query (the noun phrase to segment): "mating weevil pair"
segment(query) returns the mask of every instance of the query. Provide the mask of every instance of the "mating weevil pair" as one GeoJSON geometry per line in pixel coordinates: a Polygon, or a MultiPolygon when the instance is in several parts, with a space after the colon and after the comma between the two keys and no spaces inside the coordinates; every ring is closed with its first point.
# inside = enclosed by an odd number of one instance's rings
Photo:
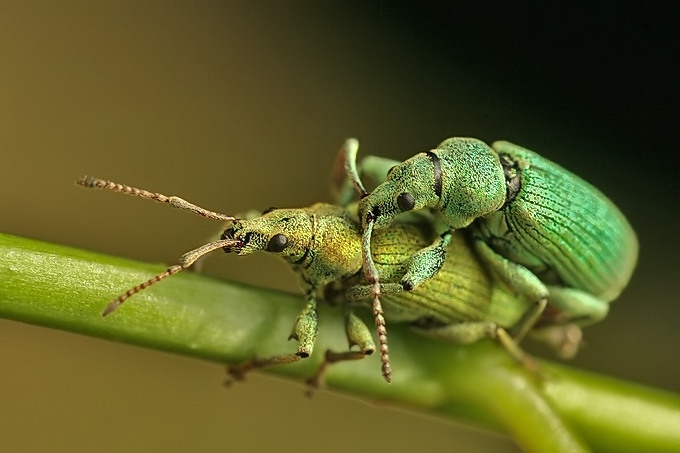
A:
{"type": "MultiPolygon", "coordinates": [[[[517,340],[531,329],[563,351],[575,342],[560,343],[581,325],[597,321],[606,314],[607,303],[621,291],[632,271],[638,247],[633,232],[617,209],[593,187],[536,154],[507,143],[495,144],[498,154],[475,139],[449,139],[436,149],[400,163],[376,157],[363,160],[361,170],[381,183],[370,195],[363,189],[355,161],[358,143],[350,138],[341,152],[339,161],[355,187],[364,195],[359,205],[359,219],[364,232],[346,207],[319,204],[303,209],[275,210],[253,219],[240,219],[209,211],[179,199],[90,178],[83,178],[78,183],[90,187],[105,188],[159,201],[210,218],[231,222],[220,239],[183,255],[178,265],[131,289],[109,304],[104,313],[109,314],[129,297],[155,283],[190,266],[198,257],[218,248],[244,256],[260,249],[284,256],[300,274],[308,301],[295,323],[291,337],[298,340],[298,352],[251,362],[232,371],[237,375],[251,368],[295,361],[311,355],[317,332],[317,296],[319,288],[331,284],[340,289],[344,303],[349,344],[361,350],[326,354],[326,362],[359,358],[375,350],[370,330],[351,312],[352,303],[372,300],[385,379],[391,378],[384,316],[398,322],[407,322],[424,334],[463,343],[496,336],[519,360],[524,356],[504,328],[513,328],[517,340]],[[547,193],[542,197],[538,187],[549,191],[552,182],[561,190],[569,186],[578,204],[560,204],[569,195],[547,193]],[[578,220],[586,225],[555,224],[557,209],[568,210],[566,217],[570,222],[578,220]],[[434,215],[409,213],[410,218],[393,221],[398,214],[430,207],[434,215]],[[526,240],[523,233],[538,232],[538,239],[526,240]],[[385,316],[379,294],[384,294],[385,316]],[[358,275],[363,267],[366,276],[358,275]]],[[[343,205],[349,197],[345,186],[338,191],[343,205]]]]}
{"type": "MultiPolygon", "coordinates": [[[[569,171],[531,151],[508,142],[495,142],[491,148],[479,140],[470,138],[449,138],[432,151],[419,154],[393,167],[383,177],[385,166],[394,162],[375,159],[362,162],[362,171],[382,181],[370,194],[363,188],[356,163],[358,141],[347,139],[339,160],[353,185],[362,197],[358,210],[363,232],[363,255],[366,278],[373,283],[372,295],[376,324],[381,325],[380,274],[373,262],[370,248],[373,231],[389,226],[400,213],[425,209],[432,210],[440,236],[435,242],[413,254],[401,283],[405,290],[413,290],[421,283],[434,277],[445,261],[453,230],[469,228],[475,237],[474,247],[487,268],[518,294],[550,307],[544,318],[552,317],[552,323],[587,325],[603,319],[608,311],[608,303],[617,297],[629,281],[637,260],[638,246],[634,231],[619,209],[597,189],[569,171]]],[[[389,361],[383,358],[383,374],[389,379],[389,361]]],[[[387,343],[381,345],[381,351],[387,351],[387,343]]]]}

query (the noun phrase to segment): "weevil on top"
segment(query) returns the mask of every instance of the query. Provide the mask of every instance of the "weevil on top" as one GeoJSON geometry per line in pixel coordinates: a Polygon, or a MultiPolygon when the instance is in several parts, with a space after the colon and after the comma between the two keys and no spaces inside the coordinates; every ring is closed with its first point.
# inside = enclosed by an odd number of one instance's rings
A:
{"type": "MultiPolygon", "coordinates": [[[[638,245],[635,233],[619,209],[596,188],[567,170],[534,152],[505,141],[495,142],[491,147],[474,138],[449,138],[432,150],[418,154],[402,163],[370,156],[357,165],[358,140],[348,138],[339,154],[334,173],[334,179],[344,170],[351,184],[361,196],[358,212],[363,232],[363,268],[367,280],[373,284],[371,294],[377,324],[382,324],[380,273],[371,254],[374,232],[389,227],[401,213],[423,210],[432,211],[438,235],[435,240],[412,255],[400,283],[404,290],[411,291],[437,274],[450,255],[457,252],[448,248],[454,231],[468,228],[474,237],[473,246],[487,268],[515,292],[542,305],[549,299],[551,308],[542,316],[554,324],[587,325],[603,319],[607,314],[610,302],[616,298],[628,283],[637,260],[638,245]],[[370,194],[364,187],[360,174],[372,177],[379,184],[370,194]]],[[[346,186],[341,196],[346,196],[346,186]]]]}

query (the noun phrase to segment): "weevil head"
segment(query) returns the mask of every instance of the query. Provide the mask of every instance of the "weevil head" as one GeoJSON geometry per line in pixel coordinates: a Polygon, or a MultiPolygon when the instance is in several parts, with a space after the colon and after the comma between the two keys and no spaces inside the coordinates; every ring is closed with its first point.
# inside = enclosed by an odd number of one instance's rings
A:
{"type": "Polygon", "coordinates": [[[222,234],[223,239],[236,239],[240,244],[227,252],[235,251],[240,255],[247,255],[257,251],[265,251],[280,255],[294,262],[302,257],[309,248],[313,234],[314,222],[312,214],[304,209],[271,209],[259,217],[235,220],[222,234]]]}
{"type": "Polygon", "coordinates": [[[234,221],[232,225],[224,231],[222,238],[238,240],[238,244],[225,252],[235,252],[241,255],[247,255],[257,251],[266,251],[280,256],[291,264],[301,275],[306,284],[319,286],[355,273],[362,269],[360,228],[349,212],[343,207],[319,203],[307,208],[293,209],[276,209],[270,210],[259,217],[234,221]]]}
{"type": "Polygon", "coordinates": [[[359,213],[364,229],[369,221],[373,221],[375,230],[389,225],[396,216],[403,212],[420,210],[428,207],[441,216],[446,225],[453,228],[464,228],[477,218],[497,211],[504,203],[506,196],[506,185],[503,170],[498,156],[493,150],[480,140],[468,138],[450,138],[441,143],[435,150],[419,154],[394,167],[388,174],[386,179],[371,193],[362,199],[359,206],[359,213]]]}
{"type": "Polygon", "coordinates": [[[419,210],[436,205],[438,197],[434,190],[437,176],[434,171],[432,162],[429,153],[421,153],[393,167],[388,173],[386,179],[369,194],[363,197],[359,203],[358,214],[364,228],[369,221],[374,221],[374,229],[380,229],[390,225],[396,216],[404,212],[419,210]]]}

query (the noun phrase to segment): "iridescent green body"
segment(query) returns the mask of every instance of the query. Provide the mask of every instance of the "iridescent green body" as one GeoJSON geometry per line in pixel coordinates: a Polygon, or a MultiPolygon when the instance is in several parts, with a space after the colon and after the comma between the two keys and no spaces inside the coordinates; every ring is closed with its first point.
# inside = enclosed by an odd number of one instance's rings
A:
{"type": "Polygon", "coordinates": [[[308,208],[294,209],[274,209],[257,218],[236,220],[223,232],[222,239],[235,239],[240,244],[227,252],[236,251],[241,257],[258,251],[267,251],[280,256],[288,262],[299,275],[307,303],[295,322],[290,338],[298,339],[298,350],[296,354],[276,358],[275,363],[284,363],[311,356],[318,331],[318,323],[317,304],[319,288],[336,280],[349,277],[362,268],[361,249],[358,227],[355,221],[343,207],[319,203],[308,208]]]}
{"type": "Polygon", "coordinates": [[[637,259],[638,245],[634,231],[617,207],[597,189],[569,171],[533,152],[507,142],[495,142],[492,149],[475,138],[449,138],[432,151],[419,154],[393,167],[385,175],[385,168],[394,161],[374,159],[360,169],[381,183],[369,195],[363,189],[355,162],[358,142],[350,138],[341,152],[349,178],[364,195],[359,204],[359,214],[364,232],[364,265],[371,280],[378,282],[381,278],[365,249],[375,232],[388,226],[403,212],[429,209],[434,215],[440,237],[414,254],[412,260],[425,266],[414,266],[400,283],[409,291],[434,276],[445,261],[450,232],[462,228],[469,228],[478,240],[475,246],[487,267],[519,292],[541,298],[549,296],[557,311],[552,312],[556,322],[577,322],[582,325],[598,321],[606,316],[609,302],[618,296],[629,281],[637,259]],[[539,277],[537,284],[527,282],[532,276],[539,277]]]}
{"type": "MultiPolygon", "coordinates": [[[[449,248],[453,251],[437,275],[412,291],[404,291],[399,282],[406,272],[413,253],[430,243],[436,236],[431,220],[421,215],[413,214],[374,234],[373,253],[383,278],[382,284],[386,319],[391,322],[407,323],[422,334],[459,343],[470,343],[480,339],[497,337],[500,329],[518,326],[535,310],[535,300],[515,295],[511,288],[486,268],[475,250],[468,231],[454,232],[449,248]]],[[[297,353],[257,360],[231,370],[237,376],[252,368],[292,362],[312,354],[317,332],[317,298],[319,289],[328,285],[327,294],[335,294],[333,301],[342,305],[346,311],[346,330],[350,346],[358,346],[360,351],[343,353],[331,361],[357,359],[373,352],[375,348],[369,329],[351,312],[354,305],[370,305],[370,289],[362,273],[362,238],[359,224],[348,208],[320,203],[307,208],[273,210],[253,219],[237,220],[224,232],[222,239],[235,239],[241,244],[232,250],[242,256],[258,251],[267,251],[283,258],[298,272],[308,302],[295,323],[290,337],[299,341],[297,353]]],[[[549,338],[545,339],[558,349],[564,346],[549,338]]],[[[510,339],[504,343],[514,352],[510,339]]]]}
{"type": "MultiPolygon", "coordinates": [[[[534,301],[513,294],[512,289],[496,278],[483,264],[473,247],[473,240],[467,230],[453,232],[449,246],[450,254],[435,277],[424,282],[412,291],[404,291],[400,282],[408,270],[408,263],[414,253],[432,243],[437,235],[430,221],[423,217],[414,215],[407,219],[400,219],[387,228],[375,232],[372,243],[372,254],[381,277],[382,300],[387,322],[407,323],[422,334],[458,343],[470,343],[485,337],[495,337],[498,328],[511,328],[517,326],[534,307],[534,301]]],[[[336,281],[332,284],[336,292],[340,286],[344,302],[351,305],[357,302],[369,306],[371,302],[371,287],[363,274],[358,269],[354,276],[336,281]]],[[[361,255],[360,231],[356,230],[356,254],[361,255]]]]}
{"type": "MultiPolygon", "coordinates": [[[[109,303],[101,315],[108,316],[135,294],[189,267],[207,253],[219,249],[242,256],[261,251],[277,254],[287,261],[299,275],[307,302],[294,323],[290,337],[298,340],[297,352],[263,359],[255,359],[229,371],[236,377],[253,368],[297,361],[312,354],[318,331],[317,306],[320,290],[332,284],[341,290],[341,303],[345,309],[347,338],[351,347],[357,345],[359,350],[340,353],[327,352],[324,366],[335,361],[362,358],[376,349],[370,330],[352,311],[352,307],[370,296],[371,288],[366,286],[361,273],[363,261],[363,240],[356,214],[356,208],[319,203],[307,208],[295,209],[274,209],[264,213],[238,218],[202,208],[176,196],[169,196],[91,177],[83,177],[76,182],[85,187],[110,190],[152,200],[208,218],[229,223],[220,239],[203,245],[182,255],[177,263],[160,274],[127,290],[109,303]]],[[[417,291],[405,292],[398,282],[413,264],[412,253],[434,239],[431,218],[419,214],[411,214],[375,235],[374,250],[386,279],[383,283],[388,305],[387,316],[395,322],[405,322],[427,335],[467,344],[485,337],[497,337],[518,359],[523,360],[521,352],[503,328],[517,324],[533,311],[533,300],[514,296],[504,282],[497,279],[484,267],[465,232],[451,234],[451,246],[457,249],[436,278],[430,280],[417,291]]],[[[386,363],[389,370],[389,356],[381,349],[384,375],[386,363]]],[[[377,324],[378,339],[382,342],[385,334],[377,324]]],[[[532,326],[536,316],[523,323],[528,328],[532,326]]],[[[320,370],[317,380],[324,374],[320,370]]]]}
{"type": "Polygon", "coordinates": [[[290,337],[298,340],[297,353],[253,361],[234,371],[235,375],[250,368],[295,361],[312,354],[318,331],[318,291],[329,284],[342,290],[349,344],[360,349],[329,358],[325,362],[359,358],[376,350],[369,329],[350,311],[353,304],[372,304],[384,376],[389,382],[391,375],[385,319],[407,323],[426,335],[466,344],[485,337],[497,337],[520,361],[524,357],[504,330],[511,327],[519,340],[530,328],[564,355],[573,354],[578,344],[578,326],[594,322],[606,316],[609,301],[617,296],[629,279],[638,253],[636,236],[617,208],[596,189],[560,167],[530,151],[505,142],[494,143],[495,151],[478,140],[454,138],[443,142],[436,150],[420,154],[402,163],[380,158],[366,159],[364,170],[381,184],[359,201],[358,219],[347,205],[353,190],[351,184],[363,190],[354,161],[359,143],[348,139],[342,160],[349,176],[347,183],[336,168],[333,177],[340,206],[320,204],[300,209],[278,209],[251,218],[239,219],[198,207],[185,200],[85,176],[78,183],[87,187],[108,189],[161,202],[209,218],[230,222],[221,239],[184,254],[177,265],[122,294],[108,305],[103,314],[108,316],[132,295],[188,267],[206,253],[219,248],[242,255],[264,250],[284,257],[300,275],[307,302],[294,324],[290,337]],[[422,211],[398,218],[405,211],[422,211]],[[384,312],[378,296],[382,294],[385,307],[384,312]]]}
{"type": "Polygon", "coordinates": [[[495,142],[492,147],[500,157],[512,163],[509,171],[515,172],[520,185],[513,198],[506,201],[500,210],[479,218],[474,227],[482,239],[501,255],[530,269],[544,282],[582,290],[604,302],[613,301],[628,283],[636,264],[638,247],[636,235],[621,211],[595,187],[558,165],[531,151],[507,142],[495,142]]]}

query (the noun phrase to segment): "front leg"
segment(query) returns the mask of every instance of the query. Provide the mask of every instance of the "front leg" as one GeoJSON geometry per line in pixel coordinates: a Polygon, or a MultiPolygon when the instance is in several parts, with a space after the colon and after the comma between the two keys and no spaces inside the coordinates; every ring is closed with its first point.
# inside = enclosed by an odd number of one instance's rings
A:
{"type": "Polygon", "coordinates": [[[523,321],[517,327],[514,337],[519,342],[541,317],[548,302],[549,291],[545,284],[532,272],[528,268],[509,260],[495,252],[483,240],[475,240],[474,245],[479,257],[498,280],[509,288],[516,295],[526,300],[533,302],[534,307],[525,314],[523,321]]]}
{"type": "Polygon", "coordinates": [[[310,289],[307,294],[307,303],[297,318],[292,330],[289,339],[294,339],[298,341],[298,349],[296,353],[279,355],[267,358],[260,358],[256,357],[240,365],[227,367],[227,373],[235,380],[244,380],[246,374],[252,371],[261,369],[276,365],[292,363],[311,356],[318,333],[318,322],[317,303],[315,295],[317,291],[310,289]]]}
{"type": "Polygon", "coordinates": [[[408,261],[406,265],[406,272],[401,280],[401,284],[404,290],[409,291],[413,290],[421,283],[434,277],[439,271],[445,262],[448,245],[450,244],[452,233],[450,230],[442,234],[433,244],[414,253],[408,261]]]}
{"type": "Polygon", "coordinates": [[[515,333],[515,338],[518,342],[530,329],[534,338],[545,343],[554,349],[558,355],[564,358],[573,357],[578,350],[582,335],[579,327],[597,322],[605,317],[608,311],[609,304],[582,290],[551,285],[547,286],[530,270],[501,256],[494,251],[483,241],[477,239],[474,246],[480,257],[494,274],[517,295],[535,303],[534,308],[519,326],[519,331],[515,333]]]}
{"type": "Polygon", "coordinates": [[[352,200],[357,193],[361,196],[368,194],[360,178],[365,176],[369,178],[373,184],[379,184],[385,180],[390,169],[401,162],[390,159],[372,156],[367,156],[357,165],[356,159],[358,151],[359,144],[358,140],[351,138],[346,140],[338,153],[331,172],[331,191],[334,202],[341,206],[347,206],[352,200]]]}
{"type": "MultiPolygon", "coordinates": [[[[307,380],[307,384],[313,389],[322,387],[328,367],[332,364],[344,361],[360,360],[371,354],[375,351],[375,345],[370,331],[364,322],[357,316],[353,312],[349,307],[345,307],[345,328],[350,350],[339,352],[327,350],[324,357],[324,360],[318,368],[315,374],[307,380]],[[351,350],[353,346],[357,346],[359,350],[351,350]]],[[[370,295],[370,287],[368,292],[370,295]]]]}

